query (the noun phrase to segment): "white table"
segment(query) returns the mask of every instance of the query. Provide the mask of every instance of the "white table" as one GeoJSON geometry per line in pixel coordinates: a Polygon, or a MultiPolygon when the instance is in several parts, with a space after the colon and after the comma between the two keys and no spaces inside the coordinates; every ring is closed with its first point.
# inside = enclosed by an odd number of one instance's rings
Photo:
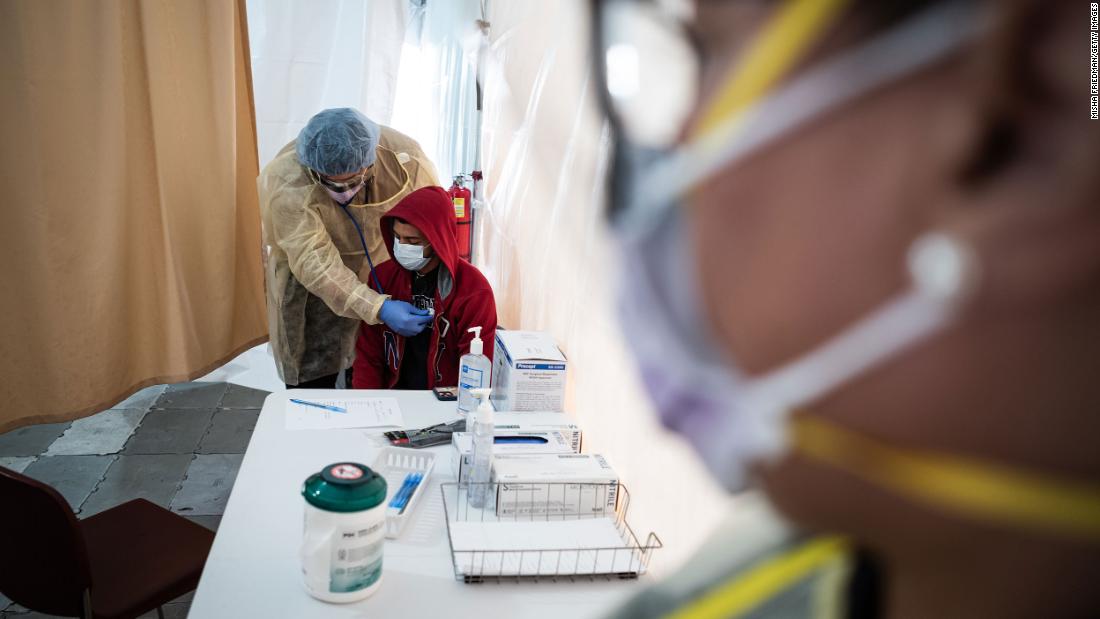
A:
{"type": "Polygon", "coordinates": [[[601,616],[644,587],[648,579],[616,581],[465,583],[455,580],[439,484],[444,481],[454,481],[449,445],[434,447],[437,462],[427,491],[400,539],[386,541],[381,589],[365,600],[348,605],[328,604],[310,597],[303,586],[298,550],[302,535],[304,499],[299,495],[304,480],[325,465],[340,461],[355,461],[370,465],[384,443],[380,430],[286,430],[285,407],[289,396],[305,399],[331,397],[397,397],[406,427],[421,427],[456,419],[454,402],[438,402],[430,391],[353,391],[297,390],[273,393],[266,399],[234,486],[190,610],[191,619],[219,618],[424,617],[443,619],[499,617],[573,619],[601,616]]]}

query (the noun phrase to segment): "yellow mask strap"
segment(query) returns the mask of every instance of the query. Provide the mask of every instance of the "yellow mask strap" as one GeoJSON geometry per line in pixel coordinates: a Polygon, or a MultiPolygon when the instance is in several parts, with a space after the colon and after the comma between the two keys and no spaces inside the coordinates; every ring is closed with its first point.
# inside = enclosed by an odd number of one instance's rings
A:
{"type": "Polygon", "coordinates": [[[791,551],[770,559],[742,575],[738,575],[699,598],[665,616],[665,619],[725,619],[742,616],[783,591],[788,589],[814,573],[837,561],[846,559],[849,547],[846,541],[837,537],[825,537],[812,540],[791,551]]]}
{"type": "Polygon", "coordinates": [[[842,428],[818,417],[805,415],[792,418],[790,423],[794,449],[800,453],[854,475],[920,503],[973,519],[1031,529],[1100,542],[1100,488],[1029,473],[983,461],[933,452],[898,448],[842,428]]]}
{"type": "Polygon", "coordinates": [[[851,0],[788,0],[778,14],[753,41],[741,61],[731,66],[724,80],[724,85],[710,104],[692,132],[696,136],[710,132],[723,121],[741,112],[769,92],[778,81],[786,75],[837,18],[851,0]]]}

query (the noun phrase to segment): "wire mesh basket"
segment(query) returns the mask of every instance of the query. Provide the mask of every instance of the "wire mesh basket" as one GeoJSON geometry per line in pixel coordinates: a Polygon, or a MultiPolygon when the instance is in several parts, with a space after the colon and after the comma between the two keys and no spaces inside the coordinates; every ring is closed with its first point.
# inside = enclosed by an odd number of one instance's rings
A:
{"type": "Polygon", "coordinates": [[[631,579],[645,573],[654,550],[664,547],[657,535],[651,531],[642,543],[626,521],[630,498],[626,487],[618,483],[490,483],[446,482],[441,485],[449,538],[456,579],[469,583],[488,581],[521,581],[595,579],[631,579]],[[484,503],[477,499],[484,492],[484,503]]]}

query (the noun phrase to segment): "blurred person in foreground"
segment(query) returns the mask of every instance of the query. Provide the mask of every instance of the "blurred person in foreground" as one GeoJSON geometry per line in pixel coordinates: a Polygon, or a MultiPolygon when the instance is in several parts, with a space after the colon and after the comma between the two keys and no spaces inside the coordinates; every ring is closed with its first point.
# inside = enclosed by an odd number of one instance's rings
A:
{"type": "Polygon", "coordinates": [[[757,487],[794,526],[772,547],[732,556],[750,532],[714,538],[670,580],[652,588],[619,611],[616,617],[1100,617],[1100,233],[1100,123],[1089,120],[1089,3],[1025,0],[976,2],[799,0],[766,2],[695,2],[690,11],[655,2],[594,1],[596,73],[603,79],[602,100],[616,134],[609,215],[623,254],[623,314],[642,376],[664,424],[688,440],[717,480],[732,492],[757,487]]]}

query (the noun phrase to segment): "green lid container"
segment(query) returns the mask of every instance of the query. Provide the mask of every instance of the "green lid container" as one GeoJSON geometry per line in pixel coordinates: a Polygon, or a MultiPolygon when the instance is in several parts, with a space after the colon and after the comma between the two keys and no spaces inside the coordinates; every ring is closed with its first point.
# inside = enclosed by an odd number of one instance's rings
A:
{"type": "Polygon", "coordinates": [[[387,491],[387,484],[384,478],[362,464],[351,462],[342,462],[325,466],[321,472],[311,475],[305,482],[302,489],[302,495],[308,503],[319,509],[334,512],[357,512],[375,507],[384,502],[387,491]]]}

